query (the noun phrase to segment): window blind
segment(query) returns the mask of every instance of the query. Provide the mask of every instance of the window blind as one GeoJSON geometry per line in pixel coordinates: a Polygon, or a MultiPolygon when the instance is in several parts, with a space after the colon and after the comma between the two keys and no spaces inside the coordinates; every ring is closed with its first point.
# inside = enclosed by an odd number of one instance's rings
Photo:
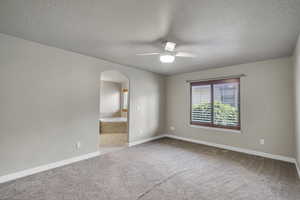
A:
{"type": "Polygon", "coordinates": [[[191,124],[202,125],[215,127],[236,129],[240,129],[240,79],[226,79],[224,80],[220,80],[206,81],[196,82],[190,83],[191,101],[191,124]]]}

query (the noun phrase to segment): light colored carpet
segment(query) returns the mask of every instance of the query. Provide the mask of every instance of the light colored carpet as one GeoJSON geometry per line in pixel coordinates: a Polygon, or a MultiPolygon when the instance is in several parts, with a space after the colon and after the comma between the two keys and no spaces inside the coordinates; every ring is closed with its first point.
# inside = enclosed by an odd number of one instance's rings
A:
{"type": "Polygon", "coordinates": [[[123,149],[129,146],[122,145],[124,146],[119,146],[105,147],[101,147],[99,148],[100,154],[104,154],[113,152],[122,150],[123,149]]]}
{"type": "Polygon", "coordinates": [[[243,200],[300,200],[300,183],[293,164],[248,155],[200,145],[169,139],[162,139],[156,141],[129,148],[119,151],[102,155],[98,157],[38,174],[0,185],[0,200],[6,200],[132,200],[243,200]]]}

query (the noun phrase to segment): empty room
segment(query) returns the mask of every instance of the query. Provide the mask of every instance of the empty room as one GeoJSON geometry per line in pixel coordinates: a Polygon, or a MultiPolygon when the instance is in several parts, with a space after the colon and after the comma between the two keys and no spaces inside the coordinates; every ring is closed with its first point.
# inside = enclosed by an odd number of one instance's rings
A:
{"type": "Polygon", "coordinates": [[[0,200],[300,200],[300,0],[109,0],[0,0],[0,200]]]}

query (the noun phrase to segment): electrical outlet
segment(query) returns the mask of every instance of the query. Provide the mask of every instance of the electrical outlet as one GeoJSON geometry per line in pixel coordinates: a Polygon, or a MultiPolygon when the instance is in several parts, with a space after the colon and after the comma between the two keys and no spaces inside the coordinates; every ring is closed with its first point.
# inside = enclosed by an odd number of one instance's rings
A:
{"type": "Polygon", "coordinates": [[[139,132],[140,136],[141,135],[143,134],[143,130],[140,129],[139,132]]]}
{"type": "Polygon", "coordinates": [[[79,149],[81,148],[81,142],[79,140],[76,144],[76,148],[79,149]]]}
{"type": "Polygon", "coordinates": [[[175,130],[175,127],[174,126],[170,126],[170,130],[173,131],[175,130]]]}
{"type": "Polygon", "coordinates": [[[260,139],[260,144],[263,145],[265,144],[265,140],[264,139],[260,139]]]}

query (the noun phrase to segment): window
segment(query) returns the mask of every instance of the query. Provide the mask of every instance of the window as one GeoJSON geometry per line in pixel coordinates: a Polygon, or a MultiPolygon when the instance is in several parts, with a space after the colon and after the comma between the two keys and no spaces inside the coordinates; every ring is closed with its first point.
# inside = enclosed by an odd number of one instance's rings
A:
{"type": "Polygon", "coordinates": [[[198,82],[194,82],[190,83],[191,111],[190,122],[194,125],[200,125],[205,126],[232,129],[240,130],[240,78],[237,79],[231,79],[208,81],[198,82]]]}

